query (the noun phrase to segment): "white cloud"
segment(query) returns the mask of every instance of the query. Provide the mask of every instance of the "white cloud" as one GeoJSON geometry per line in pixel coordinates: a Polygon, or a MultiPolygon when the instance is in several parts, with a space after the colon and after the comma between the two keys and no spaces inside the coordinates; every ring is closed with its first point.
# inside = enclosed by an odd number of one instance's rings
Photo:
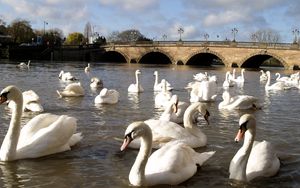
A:
{"type": "Polygon", "coordinates": [[[222,25],[234,23],[240,21],[246,20],[247,18],[245,13],[243,13],[236,11],[226,11],[221,13],[215,14],[211,14],[205,17],[203,21],[204,26],[208,27],[222,25]]]}
{"type": "Polygon", "coordinates": [[[125,11],[133,11],[138,12],[149,9],[149,8],[158,7],[159,5],[159,1],[157,0],[99,0],[100,4],[106,6],[110,6],[117,7],[122,10],[125,11]]]}

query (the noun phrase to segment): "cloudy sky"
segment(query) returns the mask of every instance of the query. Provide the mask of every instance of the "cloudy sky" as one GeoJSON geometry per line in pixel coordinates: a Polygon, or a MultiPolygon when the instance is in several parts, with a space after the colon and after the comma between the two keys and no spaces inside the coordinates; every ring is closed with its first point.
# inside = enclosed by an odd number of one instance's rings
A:
{"type": "Polygon", "coordinates": [[[204,40],[204,33],[209,33],[209,40],[221,40],[233,38],[231,30],[236,27],[238,31],[236,39],[242,41],[248,41],[250,34],[260,29],[272,29],[278,32],[281,36],[281,42],[291,42],[293,38],[292,30],[300,28],[300,0],[0,0],[0,18],[8,24],[14,20],[20,18],[30,21],[33,29],[43,29],[44,25],[44,21],[48,22],[46,29],[60,28],[66,36],[71,32],[83,32],[86,23],[90,21],[95,32],[99,32],[102,36],[107,36],[114,31],[121,31],[129,29],[136,29],[149,38],[157,40],[162,40],[162,35],[167,35],[167,40],[179,40],[178,28],[181,27],[185,30],[182,36],[183,40],[204,40]]]}

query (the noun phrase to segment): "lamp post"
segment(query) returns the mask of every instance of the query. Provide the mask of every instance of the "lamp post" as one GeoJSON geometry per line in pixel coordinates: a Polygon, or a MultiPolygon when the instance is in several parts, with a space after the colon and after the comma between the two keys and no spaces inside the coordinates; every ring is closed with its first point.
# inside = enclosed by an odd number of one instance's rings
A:
{"type": "Polygon", "coordinates": [[[298,43],[298,41],[299,29],[293,29],[292,32],[294,35],[294,39],[293,43],[296,43],[294,44],[298,43]]]}
{"type": "Polygon", "coordinates": [[[178,30],[178,32],[180,36],[179,41],[182,41],[181,36],[184,32],[184,30],[181,26],[178,30]]]}
{"type": "Polygon", "coordinates": [[[165,35],[164,33],[162,37],[165,42],[167,38],[167,37],[166,33],[165,35]]]}
{"type": "Polygon", "coordinates": [[[238,34],[238,29],[236,28],[234,28],[230,31],[232,31],[233,37],[233,42],[237,41],[235,40],[237,32],[238,34]]]}
{"type": "Polygon", "coordinates": [[[48,22],[44,21],[44,36],[45,34],[45,25],[48,25],[48,22]]]}
{"type": "Polygon", "coordinates": [[[207,33],[205,33],[204,36],[205,41],[207,42],[209,37],[209,34],[207,33]]]}
{"type": "Polygon", "coordinates": [[[131,36],[130,37],[130,41],[132,42],[136,40],[137,38],[136,34],[137,36],[137,32],[138,31],[134,30],[130,32],[131,36]]]}

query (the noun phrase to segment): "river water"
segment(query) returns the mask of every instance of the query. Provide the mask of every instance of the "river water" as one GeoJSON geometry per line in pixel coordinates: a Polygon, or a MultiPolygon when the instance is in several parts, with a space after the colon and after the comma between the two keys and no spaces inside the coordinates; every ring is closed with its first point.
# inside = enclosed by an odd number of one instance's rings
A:
{"type": "MultiPolygon", "coordinates": [[[[40,96],[42,104],[46,112],[57,114],[65,114],[76,117],[78,121],[78,129],[84,136],[83,140],[70,151],[39,158],[0,163],[0,187],[129,187],[128,174],[137,154],[138,150],[127,150],[123,152],[119,151],[121,143],[114,138],[122,138],[127,125],[135,121],[159,117],[161,110],[155,108],[154,101],[153,85],[154,81],[153,72],[157,69],[160,77],[168,80],[175,89],[171,92],[178,95],[180,100],[189,101],[189,94],[184,88],[192,79],[193,74],[206,71],[210,74],[218,76],[218,96],[216,102],[207,104],[210,114],[210,125],[200,126],[208,138],[208,145],[204,148],[196,148],[198,152],[215,150],[216,154],[189,180],[176,187],[295,187],[300,187],[300,150],[299,143],[300,139],[299,100],[300,90],[296,89],[277,92],[265,92],[263,83],[259,82],[259,70],[245,70],[246,81],[243,87],[234,87],[229,89],[232,94],[248,94],[258,97],[263,109],[258,111],[218,111],[218,105],[222,98],[222,84],[224,80],[226,70],[232,69],[218,68],[208,68],[168,65],[150,65],[95,63],[91,63],[92,70],[89,75],[84,72],[85,62],[41,62],[33,61],[29,70],[20,70],[16,68],[17,62],[0,62],[0,89],[11,84],[17,85],[22,91],[32,89],[40,96]],[[279,152],[281,163],[280,171],[276,176],[269,178],[264,178],[248,183],[238,183],[230,181],[228,170],[231,159],[242,143],[235,143],[234,138],[237,132],[239,117],[245,113],[253,113],[257,120],[257,140],[267,140],[273,143],[275,147],[279,152]],[[66,84],[61,82],[58,78],[60,70],[69,71],[79,79],[85,90],[85,97],[60,99],[55,91],[64,88],[66,84]],[[94,99],[100,90],[91,90],[89,83],[92,76],[101,77],[106,88],[114,88],[120,92],[120,101],[114,105],[94,105],[94,99]],[[127,91],[128,86],[135,81],[134,73],[137,68],[142,72],[140,80],[145,92],[138,95],[129,95],[127,91]]],[[[10,120],[10,112],[3,104],[0,109],[1,126],[0,133],[0,140],[4,139],[10,120]]],[[[37,114],[27,112],[22,118],[23,125],[37,114]]],[[[279,72],[283,74],[290,74],[294,71],[286,71],[279,69],[272,69],[273,81],[275,72],[279,72]]],[[[237,74],[241,71],[237,68],[237,74]]]]}

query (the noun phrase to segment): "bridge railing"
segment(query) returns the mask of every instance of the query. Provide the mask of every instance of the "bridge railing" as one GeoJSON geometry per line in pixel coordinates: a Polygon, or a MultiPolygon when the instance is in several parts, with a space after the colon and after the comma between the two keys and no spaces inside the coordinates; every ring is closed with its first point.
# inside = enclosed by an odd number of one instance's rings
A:
{"type": "Polygon", "coordinates": [[[231,47],[244,48],[248,48],[279,49],[288,49],[299,50],[299,44],[289,43],[275,43],[253,42],[243,42],[221,41],[138,41],[136,42],[109,42],[103,47],[129,47],[133,46],[140,47],[160,47],[183,46],[192,47],[190,46],[211,47],[231,47]]]}

